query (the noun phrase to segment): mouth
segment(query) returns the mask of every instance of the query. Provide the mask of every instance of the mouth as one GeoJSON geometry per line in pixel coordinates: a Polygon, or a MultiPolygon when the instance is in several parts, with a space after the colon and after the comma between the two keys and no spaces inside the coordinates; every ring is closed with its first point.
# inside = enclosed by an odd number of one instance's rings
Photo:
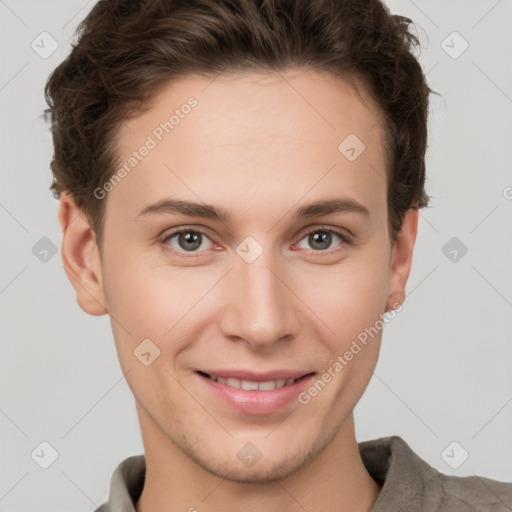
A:
{"type": "Polygon", "coordinates": [[[261,373],[234,369],[232,370],[203,370],[195,372],[204,387],[206,393],[230,409],[246,415],[271,415],[277,413],[297,402],[297,397],[312,381],[316,372],[311,372],[283,370],[261,373]]]}
{"type": "Polygon", "coordinates": [[[292,385],[298,381],[313,374],[313,372],[305,374],[295,378],[292,377],[288,378],[281,378],[265,380],[256,380],[238,378],[230,375],[229,377],[206,373],[202,371],[198,371],[199,374],[209,379],[236,389],[240,389],[248,391],[255,391],[259,390],[264,391],[271,391],[292,385]]]}

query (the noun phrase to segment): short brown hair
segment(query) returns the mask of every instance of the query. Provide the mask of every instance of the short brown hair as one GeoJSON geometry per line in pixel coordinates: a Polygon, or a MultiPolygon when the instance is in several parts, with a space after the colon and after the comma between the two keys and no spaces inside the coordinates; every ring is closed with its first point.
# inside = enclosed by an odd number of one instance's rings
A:
{"type": "Polygon", "coordinates": [[[225,71],[280,70],[297,66],[329,72],[337,76],[358,77],[383,114],[386,128],[388,222],[391,242],[396,241],[406,210],[428,206],[429,198],[424,189],[428,107],[430,89],[413,51],[419,40],[408,28],[411,20],[391,13],[380,0],[100,0],[76,29],[77,38],[68,57],[52,72],[45,86],[45,97],[49,107],[44,112],[46,120],[50,115],[54,149],[51,165],[54,179],[50,188],[57,199],[62,191],[69,191],[88,218],[101,248],[105,203],[92,193],[116,172],[116,134],[122,122],[144,109],[149,99],[171,80],[189,73],[211,76],[225,71]]]}

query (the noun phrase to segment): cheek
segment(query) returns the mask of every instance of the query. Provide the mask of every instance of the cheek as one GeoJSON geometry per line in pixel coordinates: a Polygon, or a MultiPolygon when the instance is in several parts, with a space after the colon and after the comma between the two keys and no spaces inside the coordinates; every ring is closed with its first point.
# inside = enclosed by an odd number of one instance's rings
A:
{"type": "Polygon", "coordinates": [[[194,298],[178,272],[165,272],[164,268],[152,269],[125,259],[122,263],[112,269],[104,283],[108,293],[108,306],[113,334],[119,360],[124,373],[127,374],[127,381],[134,395],[149,407],[154,389],[163,389],[173,383],[164,369],[173,373],[173,362],[178,352],[183,349],[186,339],[183,333],[184,322],[180,321],[190,308],[189,304],[194,298]]]}
{"type": "Polygon", "coordinates": [[[382,257],[374,258],[361,254],[360,258],[356,256],[341,263],[335,267],[326,268],[312,268],[310,273],[302,272],[298,282],[298,294],[317,317],[328,327],[327,332],[330,332],[333,348],[339,351],[362,331],[366,328],[374,325],[385,311],[387,295],[388,275],[386,264],[382,257]]]}
{"type": "Polygon", "coordinates": [[[324,293],[324,300],[316,292],[318,315],[330,328],[330,334],[324,337],[327,359],[323,360],[324,366],[323,370],[333,383],[325,397],[326,402],[330,400],[339,405],[337,411],[341,414],[355,405],[368,385],[378,360],[383,329],[385,328],[384,316],[387,293],[387,268],[376,259],[360,265],[348,265],[339,271],[329,279],[325,279],[323,284],[328,287],[329,293],[324,293]]]}
{"type": "Polygon", "coordinates": [[[181,348],[178,340],[189,328],[190,314],[209,290],[214,286],[219,277],[212,270],[202,272],[196,268],[179,268],[166,264],[162,257],[156,264],[154,259],[136,253],[129,255],[127,250],[117,261],[115,265],[113,256],[105,267],[104,278],[104,287],[108,310],[112,318],[112,324],[117,340],[122,340],[122,350],[128,350],[128,346],[132,349],[145,338],[155,342],[161,351],[168,351],[171,346],[173,351],[177,351],[181,348]],[[170,345],[169,341],[174,338],[174,342],[170,345]]]}
{"type": "Polygon", "coordinates": [[[108,305],[109,313],[132,334],[150,334],[144,332],[149,326],[153,326],[152,332],[158,332],[163,328],[154,324],[154,318],[165,318],[164,310],[171,311],[169,296],[165,301],[164,292],[166,284],[163,280],[155,281],[150,273],[140,265],[134,264],[126,259],[113,267],[107,269],[104,285],[108,305]]]}

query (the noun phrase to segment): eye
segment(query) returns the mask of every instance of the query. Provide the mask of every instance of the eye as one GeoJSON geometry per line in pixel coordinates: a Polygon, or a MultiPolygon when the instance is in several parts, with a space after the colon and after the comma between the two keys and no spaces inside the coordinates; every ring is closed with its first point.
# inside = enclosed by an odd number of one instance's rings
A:
{"type": "MultiPolygon", "coordinates": [[[[182,228],[167,235],[161,242],[164,246],[181,255],[200,256],[202,252],[214,247],[215,245],[208,235],[203,232],[196,229],[182,228]]],[[[309,244],[309,248],[316,252],[323,252],[330,253],[336,251],[338,246],[350,244],[350,239],[342,233],[334,229],[327,227],[321,227],[309,232],[298,242],[297,247],[303,249],[309,249],[303,246],[304,242],[309,244]],[[337,239],[338,243],[334,245],[337,239]]]]}
{"type": "Polygon", "coordinates": [[[315,252],[325,251],[332,248],[332,243],[337,239],[342,242],[336,245],[348,244],[349,240],[348,237],[337,231],[331,228],[320,228],[310,232],[299,241],[299,248],[307,248],[300,245],[305,240],[315,252]]]}
{"type": "Polygon", "coordinates": [[[213,247],[213,243],[207,235],[200,231],[189,229],[181,229],[183,230],[173,232],[165,237],[162,241],[163,244],[169,245],[178,252],[186,252],[191,253],[198,252],[201,250],[205,250],[213,247]]]}

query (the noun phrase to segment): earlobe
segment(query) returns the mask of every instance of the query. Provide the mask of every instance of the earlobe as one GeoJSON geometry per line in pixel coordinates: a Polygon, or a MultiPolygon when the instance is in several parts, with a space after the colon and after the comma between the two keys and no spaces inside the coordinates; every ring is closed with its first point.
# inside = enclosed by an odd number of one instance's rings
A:
{"type": "Polygon", "coordinates": [[[76,204],[72,195],[67,192],[63,192],[60,197],[58,217],[62,232],[62,244],[61,251],[64,268],[67,276],[75,290],[78,304],[88,314],[96,316],[104,315],[108,312],[105,299],[101,269],[101,263],[95,234],[84,214],[76,204]]]}
{"type": "Polygon", "coordinates": [[[414,247],[416,239],[418,222],[418,209],[410,209],[405,213],[401,230],[394,244],[393,249],[390,266],[388,301],[387,305],[389,309],[395,309],[405,301],[405,290],[411,267],[414,247]]]}

